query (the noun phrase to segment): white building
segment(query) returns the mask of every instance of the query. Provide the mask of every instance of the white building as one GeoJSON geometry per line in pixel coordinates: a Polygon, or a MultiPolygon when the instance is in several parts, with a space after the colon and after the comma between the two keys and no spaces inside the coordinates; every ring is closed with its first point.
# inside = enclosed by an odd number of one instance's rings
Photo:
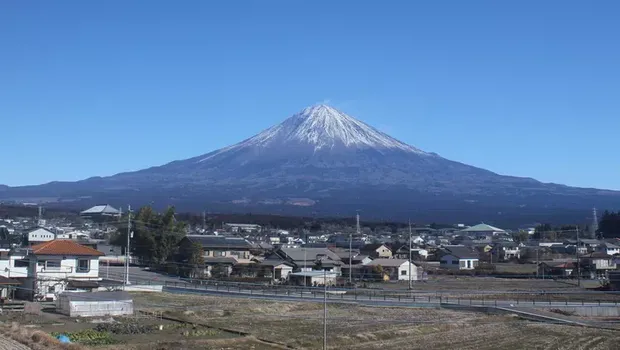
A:
{"type": "Polygon", "coordinates": [[[38,228],[28,233],[28,240],[29,244],[36,244],[38,243],[51,241],[55,239],[56,237],[55,233],[52,232],[44,228],[38,228]]]}
{"type": "Polygon", "coordinates": [[[473,270],[478,266],[479,262],[479,257],[477,253],[463,246],[448,246],[443,249],[443,255],[440,260],[440,267],[445,269],[458,270],[473,270]]]}
{"type": "Polygon", "coordinates": [[[604,244],[603,244],[598,247],[598,251],[612,256],[620,254],[620,246],[615,245],[610,243],[606,243],[604,244]]]}
{"type": "Polygon", "coordinates": [[[54,240],[32,246],[28,251],[28,255],[24,258],[29,261],[27,277],[23,285],[26,290],[31,291],[31,296],[35,299],[50,299],[55,300],[57,295],[66,290],[87,290],[97,288],[99,279],[99,257],[104,254],[92,248],[82,245],[70,240],[54,240]]]}
{"type": "Polygon", "coordinates": [[[74,293],[68,292],[59,294],[56,304],[56,308],[59,313],[72,317],[96,317],[111,316],[132,315],[134,311],[133,302],[132,298],[128,293],[119,291],[113,292],[74,293]]]}
{"type": "Polygon", "coordinates": [[[377,258],[364,265],[367,273],[372,273],[373,269],[379,266],[383,269],[384,275],[380,279],[389,280],[410,280],[409,273],[411,270],[411,280],[416,281],[421,279],[422,268],[413,263],[412,263],[405,259],[377,258]]]}

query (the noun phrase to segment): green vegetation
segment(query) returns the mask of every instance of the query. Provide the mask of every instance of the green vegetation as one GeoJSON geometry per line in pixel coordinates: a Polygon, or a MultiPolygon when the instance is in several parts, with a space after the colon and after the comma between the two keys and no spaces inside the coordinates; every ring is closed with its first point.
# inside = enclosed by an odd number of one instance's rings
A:
{"type": "MultiPolygon", "coordinates": [[[[174,207],[170,207],[163,213],[156,213],[151,206],[146,206],[139,209],[132,217],[132,223],[131,230],[134,234],[132,240],[131,248],[132,254],[143,262],[147,262],[154,266],[165,266],[166,262],[170,262],[177,251],[177,246],[185,231],[186,224],[176,220],[174,207]]],[[[127,234],[126,219],[119,226],[119,234],[112,238],[112,243],[121,246],[126,246],[127,234]]]]}
{"type": "Polygon", "coordinates": [[[597,233],[601,235],[605,238],[616,238],[620,237],[620,211],[616,212],[605,211],[602,216],[599,222],[599,229],[597,233]]]}
{"type": "Polygon", "coordinates": [[[115,344],[115,342],[110,332],[103,332],[92,329],[87,329],[81,331],[68,333],[56,332],[51,333],[53,337],[57,337],[60,335],[64,335],[68,337],[70,341],[76,343],[90,346],[115,344]]]}

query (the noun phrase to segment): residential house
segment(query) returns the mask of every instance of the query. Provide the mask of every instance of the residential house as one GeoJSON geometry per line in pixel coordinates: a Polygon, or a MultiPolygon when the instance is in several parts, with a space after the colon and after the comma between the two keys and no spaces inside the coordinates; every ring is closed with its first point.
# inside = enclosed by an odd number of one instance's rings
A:
{"type": "Polygon", "coordinates": [[[32,244],[36,244],[44,242],[52,241],[52,240],[56,239],[56,234],[44,228],[40,227],[35,229],[28,232],[28,243],[32,245],[32,244]]]}
{"type": "Polygon", "coordinates": [[[620,246],[610,243],[604,243],[597,247],[597,251],[600,252],[604,253],[608,255],[616,255],[620,254],[620,246]]]}
{"type": "Polygon", "coordinates": [[[386,281],[389,280],[409,280],[416,281],[420,279],[422,268],[406,259],[378,258],[364,265],[363,277],[369,276],[372,279],[378,279],[386,281]]]}
{"type": "Polygon", "coordinates": [[[322,271],[302,271],[298,272],[290,273],[289,278],[292,284],[296,285],[311,286],[316,287],[326,285],[330,286],[334,286],[337,282],[338,274],[334,272],[322,271]]]}
{"type": "Polygon", "coordinates": [[[476,251],[464,246],[447,246],[442,249],[442,255],[440,259],[440,267],[445,269],[458,270],[473,270],[479,265],[479,255],[476,251]]]}
{"type": "Polygon", "coordinates": [[[563,244],[567,247],[576,247],[579,251],[580,254],[587,254],[591,252],[597,251],[598,247],[605,243],[595,239],[580,239],[579,241],[575,240],[566,240],[563,244]]]}
{"type": "Polygon", "coordinates": [[[275,259],[284,261],[294,264],[294,272],[300,272],[318,270],[323,270],[336,273],[337,275],[341,275],[341,267],[343,263],[338,254],[326,248],[310,248],[302,247],[296,248],[282,247],[266,258],[265,260],[270,259],[275,259]]]}
{"type": "Polygon", "coordinates": [[[577,265],[575,261],[568,260],[566,261],[556,261],[540,262],[538,265],[538,274],[544,278],[546,276],[558,277],[567,278],[573,276],[575,273],[576,275],[577,265]]]}
{"type": "Polygon", "coordinates": [[[85,210],[80,212],[80,216],[90,218],[118,217],[122,216],[121,215],[121,211],[109,205],[97,205],[85,210]]]}
{"type": "Polygon", "coordinates": [[[617,265],[612,256],[601,252],[594,252],[580,257],[580,261],[582,272],[588,274],[590,278],[594,279],[599,278],[608,278],[608,272],[611,271],[616,270],[617,265]]]}
{"type": "Polygon", "coordinates": [[[489,225],[482,223],[477,225],[461,230],[461,234],[476,238],[477,239],[489,238],[495,236],[508,234],[505,230],[489,225]]]}
{"type": "MultiPolygon", "coordinates": [[[[427,260],[429,253],[427,249],[412,247],[411,250],[411,257],[413,261],[420,260],[427,260]]],[[[393,257],[399,259],[410,259],[409,244],[404,244],[394,252],[393,257]]]]}
{"type": "Polygon", "coordinates": [[[255,247],[244,238],[237,237],[210,235],[186,235],[179,243],[179,250],[189,249],[194,243],[202,246],[205,265],[204,275],[211,277],[215,274],[229,276],[233,271],[233,267],[237,265],[246,265],[253,264],[251,251],[255,247]],[[217,265],[217,271],[213,270],[217,265]]]}
{"type": "Polygon", "coordinates": [[[99,258],[103,253],[92,248],[84,246],[70,240],[55,240],[35,245],[28,249],[26,258],[29,262],[27,277],[23,282],[24,289],[31,292],[30,297],[36,299],[55,299],[57,294],[67,290],[89,290],[98,288],[99,274],[99,258]]]}
{"type": "Polygon", "coordinates": [[[232,232],[261,232],[262,228],[260,225],[254,224],[245,224],[229,223],[225,223],[224,226],[226,228],[232,232]]]}
{"type": "Polygon", "coordinates": [[[292,272],[295,266],[291,263],[280,259],[265,259],[259,263],[259,267],[260,271],[258,275],[261,277],[270,277],[275,282],[282,282],[288,279],[289,276],[292,272]]]}
{"type": "Polygon", "coordinates": [[[387,245],[379,243],[374,244],[367,244],[360,248],[360,253],[366,255],[370,256],[372,258],[392,258],[392,250],[387,245]]]}

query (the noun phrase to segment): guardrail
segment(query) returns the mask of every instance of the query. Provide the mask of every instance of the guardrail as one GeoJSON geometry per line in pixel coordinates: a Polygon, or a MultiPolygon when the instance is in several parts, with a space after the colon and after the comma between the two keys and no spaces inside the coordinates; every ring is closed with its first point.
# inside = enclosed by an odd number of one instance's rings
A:
{"type": "MultiPolygon", "coordinates": [[[[618,307],[620,302],[620,296],[616,294],[614,300],[595,299],[588,296],[557,293],[521,293],[490,295],[486,294],[474,295],[452,295],[440,292],[428,292],[414,291],[403,293],[396,293],[373,291],[337,288],[328,288],[328,299],[339,299],[345,301],[368,301],[415,304],[427,304],[486,305],[493,306],[504,305],[527,306],[562,306],[593,306],[618,307]]],[[[220,294],[227,293],[241,295],[296,298],[297,299],[309,299],[324,298],[325,289],[321,287],[274,286],[233,284],[228,282],[210,281],[201,280],[199,284],[188,281],[164,281],[164,287],[171,287],[177,289],[184,289],[188,291],[220,294]]]]}

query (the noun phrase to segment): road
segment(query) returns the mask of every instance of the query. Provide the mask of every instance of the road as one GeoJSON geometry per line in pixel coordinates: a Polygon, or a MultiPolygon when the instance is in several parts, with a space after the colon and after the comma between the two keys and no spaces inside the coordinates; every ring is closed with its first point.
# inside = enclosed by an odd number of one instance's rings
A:
{"type": "MultiPolygon", "coordinates": [[[[130,266],[129,271],[129,281],[133,284],[155,284],[167,282],[178,282],[181,278],[177,276],[168,276],[164,274],[147,270],[140,267],[130,266]]],[[[123,281],[125,280],[125,266],[111,266],[101,265],[99,276],[104,279],[123,281]]]]}

